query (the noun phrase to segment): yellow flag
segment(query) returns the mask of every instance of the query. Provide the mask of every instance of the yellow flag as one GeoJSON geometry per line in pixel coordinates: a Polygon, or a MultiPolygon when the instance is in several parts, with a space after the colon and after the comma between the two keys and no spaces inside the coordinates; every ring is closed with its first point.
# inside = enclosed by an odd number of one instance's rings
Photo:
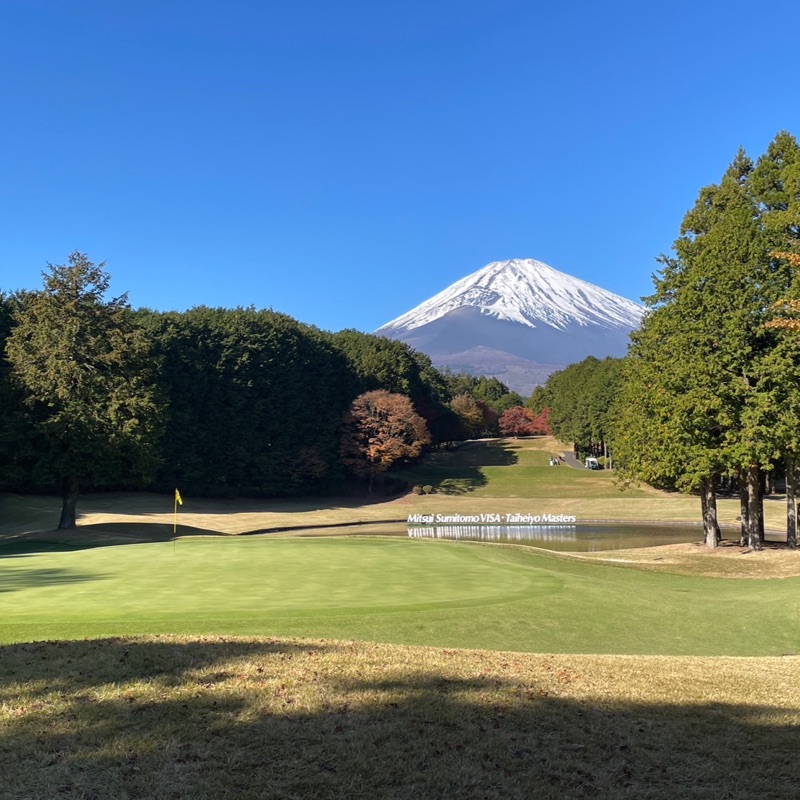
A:
{"type": "Polygon", "coordinates": [[[177,488],[175,490],[175,499],[178,504],[182,505],[182,499],[180,494],[177,488]]]}

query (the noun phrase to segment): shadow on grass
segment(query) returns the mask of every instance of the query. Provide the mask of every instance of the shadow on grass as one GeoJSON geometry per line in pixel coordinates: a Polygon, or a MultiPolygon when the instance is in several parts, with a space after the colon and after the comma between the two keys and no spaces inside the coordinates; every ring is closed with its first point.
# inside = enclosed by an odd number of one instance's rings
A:
{"type": "Polygon", "coordinates": [[[431,465],[453,468],[483,466],[511,466],[519,462],[518,456],[515,448],[509,440],[486,440],[469,442],[453,450],[447,451],[436,451],[427,456],[423,463],[430,461],[431,465]]]}
{"type": "MultiPolygon", "coordinates": [[[[386,497],[349,497],[345,496],[280,498],[220,497],[192,496],[188,491],[182,491],[182,512],[225,516],[246,513],[287,513],[325,511],[350,506],[356,508],[366,505],[379,504],[386,501],[386,497]]],[[[79,500],[79,509],[82,514],[103,513],[138,516],[147,513],[157,514],[172,513],[174,494],[157,494],[150,492],[132,493],[88,493],[79,500]]]]}
{"type": "MultiPolygon", "coordinates": [[[[133,540],[137,528],[143,533],[139,541],[163,541],[172,537],[172,522],[152,523],[131,522],[86,524],[80,518],[91,514],[106,513],[121,517],[140,518],[148,514],[172,516],[174,495],[162,495],[149,492],[128,493],[124,492],[98,493],[82,495],[79,502],[79,521],[77,529],[68,532],[53,530],[59,518],[61,503],[59,498],[44,496],[0,494],[0,547],[26,539],[41,541],[55,541],[60,537],[65,544],[81,549],[87,546],[102,546],[119,542],[105,541],[98,544],[74,544],[93,531],[116,533],[133,540]]],[[[357,509],[387,502],[388,497],[341,497],[274,499],[221,499],[195,498],[183,493],[184,509],[194,514],[220,516],[265,513],[285,514],[317,512],[345,508],[357,509]]],[[[179,524],[178,535],[221,535],[220,531],[179,524]]]]}
{"type": "Polygon", "coordinates": [[[229,536],[217,531],[179,524],[177,536],[173,536],[173,526],[161,523],[120,523],[83,524],[72,530],[56,530],[12,537],[0,537],[0,559],[20,557],[42,553],[79,551],[101,547],[162,542],[168,542],[183,536],[210,536],[225,537],[229,536]]]}
{"type": "Polygon", "coordinates": [[[488,440],[467,443],[452,451],[438,451],[428,454],[419,465],[399,474],[411,484],[432,485],[437,494],[449,496],[467,494],[487,485],[488,481],[481,468],[491,466],[512,466],[518,462],[518,456],[513,446],[507,440],[488,440]]]}
{"type": "Polygon", "coordinates": [[[0,593],[8,593],[28,588],[53,586],[102,580],[104,576],[95,574],[83,574],[75,570],[60,568],[28,569],[12,569],[4,568],[0,573],[0,593]]]}
{"type": "Polygon", "coordinates": [[[578,677],[568,671],[554,675],[543,656],[537,671],[523,680],[494,678],[479,672],[471,677],[453,677],[410,666],[408,676],[364,678],[361,668],[380,671],[381,667],[361,661],[343,645],[207,640],[192,643],[109,640],[14,645],[0,648],[0,767],[8,797],[88,797],[243,798],[461,798],[640,798],[795,798],[800,774],[798,712],[741,704],[666,705],[588,700],[569,695],[568,683],[578,677]],[[340,651],[344,659],[337,670],[324,660],[340,651]]]}
{"type": "Polygon", "coordinates": [[[350,532],[357,533],[364,529],[374,532],[375,528],[400,525],[406,523],[406,516],[376,522],[366,521],[275,526],[244,531],[233,534],[179,524],[177,534],[173,535],[172,526],[159,523],[100,523],[93,525],[82,525],[71,531],[54,531],[44,534],[49,538],[42,538],[43,534],[18,537],[4,541],[0,536],[0,560],[6,558],[22,558],[44,553],[72,552],[103,547],[178,541],[183,537],[213,537],[231,540],[242,537],[275,533],[307,532],[312,533],[350,532]]]}

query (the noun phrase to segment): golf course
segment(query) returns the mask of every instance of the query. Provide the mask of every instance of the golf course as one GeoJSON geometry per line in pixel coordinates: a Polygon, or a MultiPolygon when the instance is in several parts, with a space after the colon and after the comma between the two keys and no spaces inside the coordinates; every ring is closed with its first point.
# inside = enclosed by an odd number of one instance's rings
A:
{"type": "MultiPolygon", "coordinates": [[[[471,442],[451,451],[434,452],[400,476],[431,491],[388,499],[214,500],[185,497],[179,511],[165,495],[113,493],[81,496],[77,530],[55,531],[60,501],[55,497],[1,495],[0,505],[0,798],[522,797],[738,798],[795,796],[800,723],[800,556],[773,541],[759,554],[738,546],[738,499],[720,499],[719,517],[731,535],[715,552],[701,546],[698,499],[641,486],[619,488],[612,473],[548,465],[565,447],[550,437],[471,442]],[[525,545],[406,537],[405,520],[418,515],[569,515],[581,523],[609,521],[682,523],[687,543],[626,550],[556,552],[525,545]]],[[[767,528],[779,539],[785,513],[781,497],[766,502],[767,528]]]]}

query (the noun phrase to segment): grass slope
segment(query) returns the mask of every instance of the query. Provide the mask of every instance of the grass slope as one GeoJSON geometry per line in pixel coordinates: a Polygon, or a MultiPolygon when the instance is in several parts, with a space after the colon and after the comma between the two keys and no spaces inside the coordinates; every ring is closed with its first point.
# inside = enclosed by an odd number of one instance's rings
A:
{"type": "Polygon", "coordinates": [[[305,798],[358,800],[455,797],[467,800],[560,800],[564,798],[626,798],[634,800],[794,798],[800,781],[800,687],[792,678],[800,659],[697,659],[526,655],[309,640],[144,638],[0,646],[0,798],[18,800],[109,798],[219,799],[305,798]]]}

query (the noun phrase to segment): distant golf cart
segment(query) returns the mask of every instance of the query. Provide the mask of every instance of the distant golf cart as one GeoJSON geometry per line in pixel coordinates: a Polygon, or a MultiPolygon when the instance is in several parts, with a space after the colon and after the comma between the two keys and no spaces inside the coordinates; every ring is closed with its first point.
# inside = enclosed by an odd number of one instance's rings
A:
{"type": "Polygon", "coordinates": [[[585,460],[585,469],[598,470],[602,469],[601,465],[596,457],[587,457],[585,460]]]}

